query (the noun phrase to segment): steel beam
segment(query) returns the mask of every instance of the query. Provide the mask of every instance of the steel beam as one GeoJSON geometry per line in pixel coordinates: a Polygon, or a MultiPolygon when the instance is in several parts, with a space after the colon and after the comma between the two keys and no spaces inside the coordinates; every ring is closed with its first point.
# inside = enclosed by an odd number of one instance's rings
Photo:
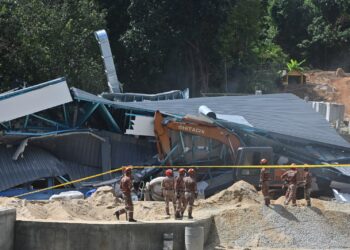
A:
{"type": "Polygon", "coordinates": [[[99,103],[91,103],[89,106],[88,110],[87,110],[82,118],[78,123],[77,127],[81,127],[89,118],[100,105],[99,103]]]}
{"type": "Polygon", "coordinates": [[[63,104],[62,106],[63,108],[64,118],[66,126],[70,127],[69,126],[69,117],[67,109],[66,104],[63,104]]]}
{"type": "Polygon", "coordinates": [[[30,116],[32,116],[38,119],[45,121],[47,123],[57,127],[57,128],[59,127],[63,128],[67,128],[67,126],[58,122],[52,120],[41,116],[39,115],[34,114],[30,114],[30,116]]]}
{"type": "Polygon", "coordinates": [[[104,104],[100,104],[99,108],[103,116],[106,120],[108,124],[113,132],[121,132],[121,130],[117,123],[114,119],[110,112],[109,111],[104,104]]]}

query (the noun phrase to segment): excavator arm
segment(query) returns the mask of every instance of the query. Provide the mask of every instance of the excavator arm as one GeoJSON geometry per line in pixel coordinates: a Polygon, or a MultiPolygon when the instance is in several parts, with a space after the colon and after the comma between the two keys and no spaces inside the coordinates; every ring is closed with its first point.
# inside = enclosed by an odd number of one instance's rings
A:
{"type": "Polygon", "coordinates": [[[157,110],[154,117],[154,129],[157,143],[157,147],[160,160],[164,160],[166,156],[170,153],[172,146],[171,144],[170,131],[174,131],[179,132],[190,134],[215,140],[227,145],[230,150],[233,160],[236,152],[239,147],[240,147],[241,143],[238,136],[234,133],[226,129],[220,127],[216,125],[201,120],[197,120],[192,118],[183,118],[180,120],[174,120],[164,119],[163,115],[157,110]]]}

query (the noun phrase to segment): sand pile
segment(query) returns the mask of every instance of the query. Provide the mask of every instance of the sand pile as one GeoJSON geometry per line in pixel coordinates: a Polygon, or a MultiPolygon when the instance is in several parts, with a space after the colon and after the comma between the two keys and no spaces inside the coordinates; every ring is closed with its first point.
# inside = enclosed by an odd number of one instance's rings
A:
{"type": "Polygon", "coordinates": [[[262,198],[258,193],[254,186],[244,181],[238,181],[228,188],[210,197],[210,198],[206,199],[204,203],[215,204],[223,204],[244,202],[247,203],[260,203],[262,200],[262,198]]]}
{"type": "Polygon", "coordinates": [[[110,187],[100,187],[90,198],[86,199],[61,200],[59,201],[30,201],[13,198],[8,198],[0,197],[0,206],[17,209],[17,219],[28,219],[30,220],[35,219],[60,220],[111,220],[115,218],[113,214],[117,205],[121,203],[119,199],[115,196],[113,189],[110,187]]]}
{"type": "Polygon", "coordinates": [[[109,186],[104,186],[98,188],[95,193],[93,193],[91,197],[88,199],[92,206],[103,206],[113,208],[117,206],[120,202],[120,201],[117,197],[113,188],[109,186]]]}

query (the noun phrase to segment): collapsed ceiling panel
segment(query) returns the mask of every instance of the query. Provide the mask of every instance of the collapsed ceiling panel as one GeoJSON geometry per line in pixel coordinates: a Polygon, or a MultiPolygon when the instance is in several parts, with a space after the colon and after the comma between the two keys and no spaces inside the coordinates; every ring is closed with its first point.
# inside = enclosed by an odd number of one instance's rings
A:
{"type": "Polygon", "coordinates": [[[0,95],[0,122],[8,121],[31,114],[54,107],[60,105],[73,101],[68,87],[66,82],[64,78],[60,78],[54,80],[23,89],[5,93],[0,95]]]}

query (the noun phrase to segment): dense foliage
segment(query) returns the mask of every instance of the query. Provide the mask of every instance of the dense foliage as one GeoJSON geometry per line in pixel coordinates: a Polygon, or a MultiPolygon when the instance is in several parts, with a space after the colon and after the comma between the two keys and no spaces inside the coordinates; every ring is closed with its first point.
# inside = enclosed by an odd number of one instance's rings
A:
{"type": "Polygon", "coordinates": [[[350,35],[350,2],[346,0],[154,0],[5,0],[0,2],[0,91],[42,82],[64,75],[71,85],[96,93],[106,90],[106,81],[97,43],[92,32],[106,27],[117,66],[118,75],[126,90],[152,93],[189,87],[193,96],[209,92],[252,92],[256,89],[262,89],[266,92],[272,92],[276,89],[279,70],[287,69],[287,61],[294,59],[300,62],[304,60],[303,66],[325,69],[334,69],[340,66],[349,71],[350,35]]]}

